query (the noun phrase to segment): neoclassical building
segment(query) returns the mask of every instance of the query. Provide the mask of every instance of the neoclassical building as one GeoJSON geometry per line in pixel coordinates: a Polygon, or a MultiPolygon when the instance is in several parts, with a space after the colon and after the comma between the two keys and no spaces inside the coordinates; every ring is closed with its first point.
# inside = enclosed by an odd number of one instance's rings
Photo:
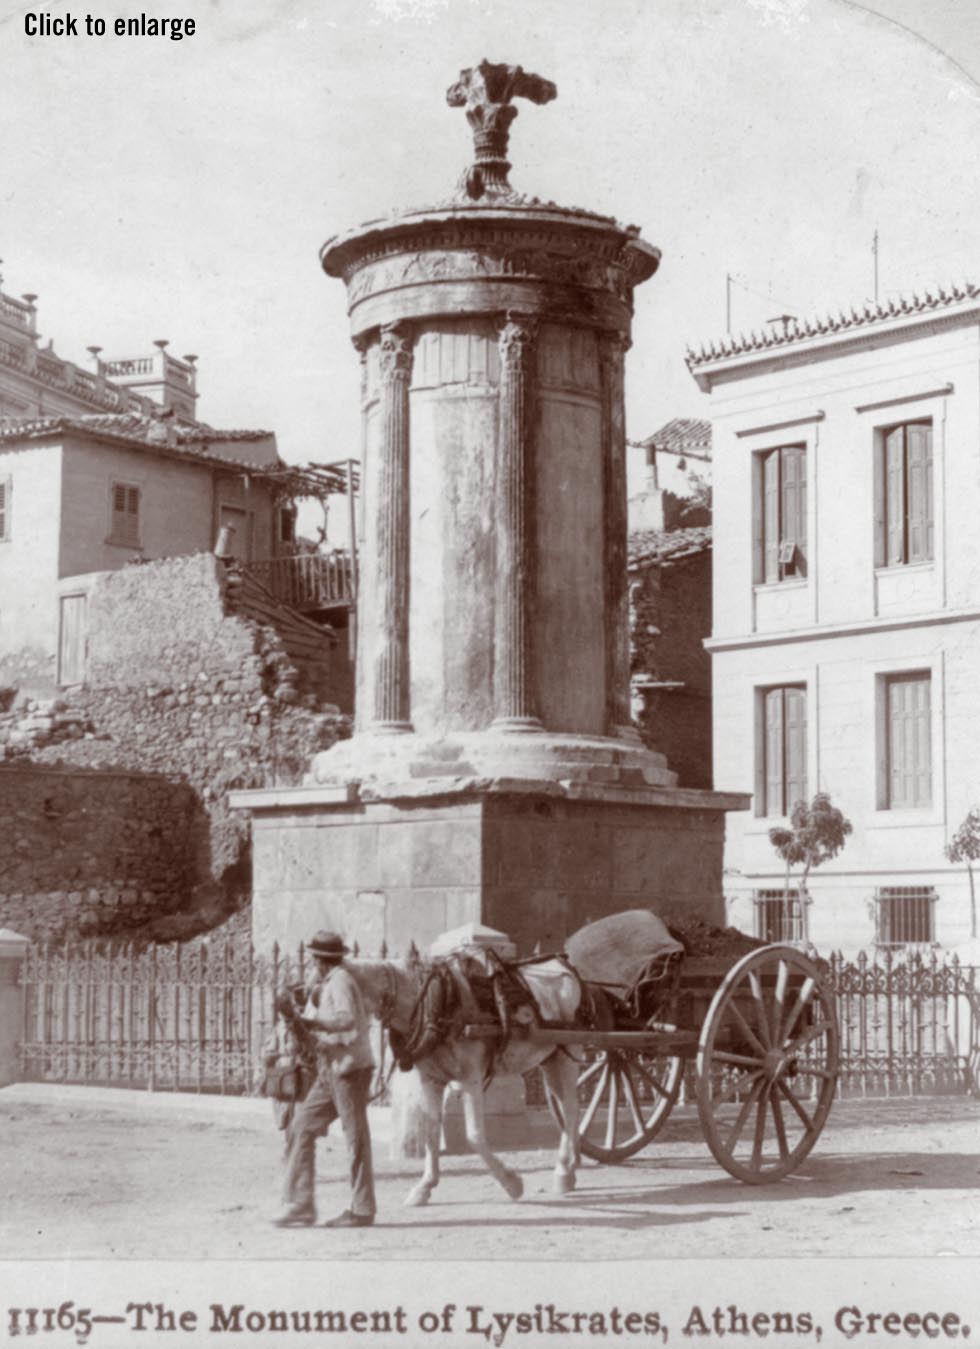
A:
{"type": "Polygon", "coordinates": [[[728,339],[689,353],[690,372],[711,397],[714,452],[713,737],[716,790],[753,790],[752,809],[728,816],[726,879],[730,921],[766,936],[797,936],[799,914],[788,923],[782,906],[783,868],[767,836],[799,800],[825,790],[853,822],[854,833],[839,857],[810,876],[809,933],[820,946],[956,944],[970,936],[972,923],[967,872],[946,862],[943,847],[980,794],[980,555],[975,542],[980,503],[980,289],[968,284],[745,338],[728,339]]]}

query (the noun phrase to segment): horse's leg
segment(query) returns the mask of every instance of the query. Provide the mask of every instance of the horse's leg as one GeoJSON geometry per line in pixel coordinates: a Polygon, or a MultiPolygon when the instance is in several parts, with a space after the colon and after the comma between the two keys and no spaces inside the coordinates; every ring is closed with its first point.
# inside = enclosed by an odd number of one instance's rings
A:
{"type": "Polygon", "coordinates": [[[547,1087],[559,1106],[561,1117],[561,1133],[554,1175],[554,1187],[557,1193],[564,1194],[574,1190],[576,1183],[576,1169],[579,1162],[578,1124],[579,1113],[577,1083],[578,1065],[566,1054],[559,1051],[546,1060],[541,1066],[547,1087]]]}
{"type": "Polygon", "coordinates": [[[424,1167],[422,1176],[410,1190],[405,1200],[406,1206],[423,1206],[428,1203],[432,1192],[439,1183],[439,1164],[442,1116],[443,1086],[419,1071],[424,1119],[424,1167]]]}
{"type": "Polygon", "coordinates": [[[493,1177],[504,1189],[511,1199],[516,1200],[523,1195],[523,1183],[519,1175],[504,1165],[490,1148],[486,1138],[484,1111],[484,1091],[482,1081],[469,1080],[460,1082],[463,1100],[465,1129],[468,1144],[480,1157],[493,1177]]]}

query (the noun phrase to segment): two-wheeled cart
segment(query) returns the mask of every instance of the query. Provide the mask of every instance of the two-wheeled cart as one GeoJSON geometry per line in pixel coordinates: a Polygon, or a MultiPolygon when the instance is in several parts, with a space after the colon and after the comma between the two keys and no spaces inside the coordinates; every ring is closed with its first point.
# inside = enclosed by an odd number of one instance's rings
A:
{"type": "MultiPolygon", "coordinates": [[[[751,1185],[777,1181],[795,1170],[817,1142],[834,1100],[839,1064],[839,1034],[833,997],[824,984],[819,964],[790,945],[768,945],[738,957],[682,955],[673,962],[669,989],[659,988],[653,998],[614,998],[613,1025],[599,1029],[533,1027],[524,1032],[535,1041],[563,1046],[582,1063],[579,1078],[581,1151],[601,1163],[621,1163],[646,1147],[658,1135],[680,1095],[686,1065],[692,1061],[697,1110],[705,1139],[717,1162],[734,1177],[751,1185]]],[[[487,1034],[484,1029],[473,1027],[473,1035],[487,1034]]]]}

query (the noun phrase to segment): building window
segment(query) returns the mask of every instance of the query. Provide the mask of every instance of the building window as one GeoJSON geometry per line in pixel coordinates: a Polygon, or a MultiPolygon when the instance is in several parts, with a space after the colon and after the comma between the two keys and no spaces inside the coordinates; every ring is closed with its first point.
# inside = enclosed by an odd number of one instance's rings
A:
{"type": "Polygon", "coordinates": [[[934,907],[937,897],[936,892],[930,887],[884,887],[876,892],[876,940],[878,945],[893,946],[918,943],[927,944],[935,941],[935,918],[934,907]]]}
{"type": "Polygon", "coordinates": [[[927,807],[931,805],[931,675],[927,670],[886,676],[883,682],[884,742],[884,809],[898,809],[927,807]]]}
{"type": "Polygon", "coordinates": [[[781,889],[756,890],[754,894],[756,936],[766,942],[791,942],[803,940],[804,931],[799,891],[790,891],[788,895],[781,889]]]}
{"type": "Polygon", "coordinates": [[[295,543],[296,525],[296,510],[292,507],[281,507],[279,511],[279,544],[291,545],[295,543]]]}
{"type": "Polygon", "coordinates": [[[0,480],[0,541],[7,541],[11,539],[12,480],[8,477],[0,480]]]}
{"type": "Polygon", "coordinates": [[[875,463],[876,566],[883,567],[930,561],[934,554],[932,422],[927,420],[898,425],[879,432],[875,463]]]}
{"type": "Polygon", "coordinates": [[[797,801],[805,801],[807,797],[806,765],[807,739],[806,690],[804,686],[790,685],[761,690],[758,718],[756,786],[756,811],[759,815],[773,817],[788,815],[797,801]]]}
{"type": "Polygon", "coordinates": [[[807,576],[806,513],[806,446],[796,445],[777,448],[754,455],[753,468],[755,505],[754,516],[754,578],[757,583],[773,583],[807,576]]]}
{"type": "Polygon", "coordinates": [[[113,482],[111,489],[111,506],[110,543],[132,547],[140,547],[140,489],[136,486],[113,482]]]}

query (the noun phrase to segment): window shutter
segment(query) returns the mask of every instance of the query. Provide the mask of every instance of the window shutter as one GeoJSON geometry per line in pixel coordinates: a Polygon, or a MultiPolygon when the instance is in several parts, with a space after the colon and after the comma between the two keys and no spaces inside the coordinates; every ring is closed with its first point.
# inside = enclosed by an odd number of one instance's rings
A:
{"type": "Polygon", "coordinates": [[[765,582],[777,582],[780,576],[779,555],[780,532],[779,525],[779,475],[780,457],[778,449],[767,454],[763,461],[764,522],[765,582]]]}
{"type": "Polygon", "coordinates": [[[906,503],[905,498],[904,427],[897,427],[886,436],[885,445],[887,562],[889,566],[905,562],[905,544],[904,540],[906,503]]]}
{"type": "Polygon", "coordinates": [[[127,488],[126,499],[126,509],[128,514],[132,517],[138,517],[139,507],[139,489],[134,487],[127,488]]]}
{"type": "Polygon", "coordinates": [[[785,808],[788,813],[797,801],[805,801],[807,796],[806,769],[806,690],[801,688],[789,687],[785,689],[786,790],[785,797],[785,808]]]}
{"type": "Polygon", "coordinates": [[[910,717],[913,735],[913,801],[916,806],[927,806],[931,804],[931,681],[928,675],[909,682],[908,687],[911,704],[910,717]]]}
{"type": "Polygon", "coordinates": [[[753,582],[757,584],[766,581],[765,540],[765,520],[766,516],[764,494],[764,475],[765,461],[762,455],[752,454],[752,489],[753,565],[753,582]]]}
{"type": "Polygon", "coordinates": [[[787,546],[787,552],[794,550],[792,569],[795,574],[805,575],[806,519],[805,447],[791,446],[778,451],[782,459],[781,526],[781,542],[787,546]]]}
{"type": "Polygon", "coordinates": [[[907,444],[908,553],[908,560],[912,562],[925,560],[931,555],[929,547],[928,506],[929,493],[926,482],[928,453],[927,442],[928,428],[920,424],[911,424],[906,428],[907,444]]]}
{"type": "Polygon", "coordinates": [[[914,728],[911,724],[910,682],[903,678],[892,678],[888,684],[889,767],[890,773],[890,804],[894,809],[914,805],[913,780],[914,728]]]}
{"type": "Polygon", "coordinates": [[[124,515],[126,508],[126,488],[121,485],[117,484],[113,486],[113,512],[117,515],[124,515]]]}
{"type": "Polygon", "coordinates": [[[784,709],[783,688],[768,690],[765,699],[765,717],[766,813],[769,817],[785,814],[784,795],[784,709]]]}
{"type": "Polygon", "coordinates": [[[886,497],[885,468],[886,448],[884,440],[879,443],[876,434],[873,459],[874,487],[874,567],[882,567],[886,565],[887,556],[886,497]]]}
{"type": "Polygon", "coordinates": [[[11,478],[0,480],[0,540],[6,540],[10,538],[11,492],[12,486],[11,478]]]}

